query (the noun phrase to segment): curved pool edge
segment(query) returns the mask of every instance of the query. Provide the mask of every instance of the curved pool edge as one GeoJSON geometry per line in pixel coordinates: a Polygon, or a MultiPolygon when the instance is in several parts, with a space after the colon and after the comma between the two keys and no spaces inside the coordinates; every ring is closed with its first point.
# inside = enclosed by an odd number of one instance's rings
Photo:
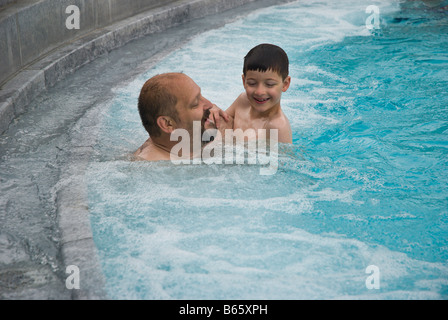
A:
{"type": "MultiPolygon", "coordinates": [[[[71,298],[77,300],[96,300],[109,299],[105,287],[106,282],[102,270],[90,223],[90,214],[87,199],[88,195],[86,175],[90,163],[98,135],[98,124],[102,116],[103,105],[97,105],[88,110],[84,116],[78,120],[70,134],[70,148],[66,155],[67,160],[62,168],[58,184],[54,187],[57,191],[57,221],[60,232],[60,253],[64,268],[75,265],[79,271],[79,289],[69,289],[71,298]]],[[[221,6],[226,0],[213,1],[209,0],[182,1],[182,4],[171,9],[157,9],[158,14],[172,16],[178,14],[188,6],[192,4],[196,5],[203,4],[204,8],[202,16],[182,20],[182,23],[176,23],[151,32],[141,31],[156,21],[152,15],[141,15],[124,20],[108,28],[97,37],[83,43],[73,50],[67,48],[55,54],[60,58],[52,62],[50,56],[41,62],[44,67],[32,77],[27,69],[19,77],[28,78],[28,82],[20,87],[22,91],[17,93],[17,100],[27,102],[47,88],[46,80],[53,84],[83,65],[71,66],[70,61],[78,61],[88,53],[89,62],[105,53],[118,48],[133,40],[200,18],[219,13],[253,2],[263,3],[267,6],[292,2],[292,0],[248,0],[232,1],[221,6]],[[115,39],[123,37],[118,46],[115,39]],[[137,35],[131,31],[136,29],[137,35]],[[68,65],[68,69],[63,68],[68,65]]],[[[150,65],[154,64],[168,54],[169,48],[158,53],[150,59],[150,65]]],[[[68,271],[66,282],[70,275],[68,271]]],[[[157,19],[164,19],[160,15],[157,19]]]]}
{"type": "Polygon", "coordinates": [[[97,136],[97,128],[96,123],[101,116],[99,112],[101,108],[97,107],[88,111],[85,117],[81,118],[71,136],[71,148],[66,158],[67,162],[61,174],[57,188],[57,208],[58,226],[60,230],[62,263],[65,267],[76,266],[79,271],[79,288],[71,289],[72,300],[85,300],[108,299],[105,290],[105,283],[90,224],[90,215],[87,198],[87,186],[85,174],[90,162],[93,149],[97,136]]]}

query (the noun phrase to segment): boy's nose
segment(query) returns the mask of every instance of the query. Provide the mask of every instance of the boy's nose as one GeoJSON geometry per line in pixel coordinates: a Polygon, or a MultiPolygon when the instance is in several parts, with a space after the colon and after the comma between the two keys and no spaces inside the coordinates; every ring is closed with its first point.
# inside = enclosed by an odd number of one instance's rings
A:
{"type": "Polygon", "coordinates": [[[260,95],[260,96],[264,94],[264,89],[262,85],[260,85],[256,87],[255,92],[256,95],[260,95]]]}

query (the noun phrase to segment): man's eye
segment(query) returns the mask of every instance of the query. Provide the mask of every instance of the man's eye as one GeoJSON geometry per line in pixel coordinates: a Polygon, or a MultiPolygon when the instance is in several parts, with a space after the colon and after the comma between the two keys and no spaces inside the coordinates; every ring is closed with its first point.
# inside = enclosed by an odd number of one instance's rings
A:
{"type": "Polygon", "coordinates": [[[193,103],[192,108],[196,108],[199,107],[199,101],[197,100],[193,103]]]}

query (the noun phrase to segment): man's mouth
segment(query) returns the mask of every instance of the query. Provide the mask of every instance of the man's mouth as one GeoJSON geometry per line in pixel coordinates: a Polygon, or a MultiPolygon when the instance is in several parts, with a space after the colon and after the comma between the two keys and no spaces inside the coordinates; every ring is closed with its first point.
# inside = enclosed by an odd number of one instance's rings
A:
{"type": "Polygon", "coordinates": [[[216,128],[216,126],[213,120],[209,119],[210,113],[212,113],[208,110],[207,109],[204,113],[204,114],[203,118],[201,122],[202,128],[204,130],[211,128],[216,128]]]}
{"type": "Polygon", "coordinates": [[[208,129],[216,129],[216,126],[214,122],[210,119],[209,120],[210,113],[209,109],[204,112],[204,116],[201,122],[202,126],[203,135],[202,136],[202,142],[204,145],[214,140],[216,133],[212,133],[214,132],[208,129]]]}
{"type": "Polygon", "coordinates": [[[270,100],[270,98],[259,98],[253,97],[254,101],[259,104],[263,104],[270,100]]]}
{"type": "Polygon", "coordinates": [[[202,121],[201,121],[203,125],[206,121],[207,121],[210,114],[210,111],[209,110],[205,110],[204,113],[202,121]]]}

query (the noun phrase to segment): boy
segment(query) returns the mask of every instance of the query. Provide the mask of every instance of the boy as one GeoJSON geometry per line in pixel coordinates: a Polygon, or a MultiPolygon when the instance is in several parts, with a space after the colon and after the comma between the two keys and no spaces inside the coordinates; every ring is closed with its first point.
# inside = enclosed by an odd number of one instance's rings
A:
{"type": "Polygon", "coordinates": [[[255,133],[260,129],[266,129],[268,138],[270,129],[278,129],[278,142],[283,143],[292,143],[292,133],[289,121],[281,109],[280,101],[282,92],[285,92],[289,88],[291,79],[289,75],[289,61],[286,53],[280,47],[270,44],[260,44],[249,51],[244,60],[243,72],[242,79],[245,90],[226,111],[229,116],[233,117],[234,122],[233,129],[255,129],[255,133]]]}

